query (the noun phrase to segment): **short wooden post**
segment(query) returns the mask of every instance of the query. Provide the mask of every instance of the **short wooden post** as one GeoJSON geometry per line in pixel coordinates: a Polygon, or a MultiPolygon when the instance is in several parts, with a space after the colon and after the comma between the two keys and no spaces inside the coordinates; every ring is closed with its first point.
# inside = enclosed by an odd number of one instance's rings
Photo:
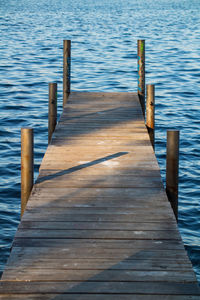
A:
{"type": "Polygon", "coordinates": [[[27,202],[33,186],[33,175],[34,171],[33,158],[33,129],[29,128],[22,128],[21,131],[21,216],[22,216],[25,210],[27,202]]]}
{"type": "Polygon", "coordinates": [[[146,85],[147,96],[146,99],[146,124],[147,128],[150,138],[151,143],[154,150],[155,142],[154,132],[155,120],[155,86],[153,85],[146,85]]]}
{"type": "Polygon", "coordinates": [[[137,43],[137,47],[138,65],[138,94],[140,101],[142,109],[143,114],[145,117],[145,40],[138,40],[137,43]]]}
{"type": "Polygon", "coordinates": [[[66,103],[68,98],[70,93],[70,89],[71,65],[71,40],[64,40],[63,43],[63,108],[66,103]]]}
{"type": "Polygon", "coordinates": [[[177,130],[170,130],[168,131],[167,132],[167,151],[166,172],[166,191],[168,198],[170,202],[176,218],[178,221],[178,181],[179,161],[179,131],[177,130]]]}
{"type": "Polygon", "coordinates": [[[50,143],[52,135],[55,129],[57,121],[57,83],[49,83],[49,105],[48,122],[48,143],[50,143]]]}

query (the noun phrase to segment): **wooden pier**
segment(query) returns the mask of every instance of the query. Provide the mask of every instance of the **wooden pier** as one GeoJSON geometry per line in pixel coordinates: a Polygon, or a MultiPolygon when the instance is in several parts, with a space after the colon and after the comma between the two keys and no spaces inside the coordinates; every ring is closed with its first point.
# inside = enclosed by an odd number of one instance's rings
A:
{"type": "Polygon", "coordinates": [[[179,300],[200,299],[200,291],[192,267],[185,250],[178,230],[176,221],[162,183],[159,168],[144,121],[142,110],[137,94],[133,93],[90,93],[72,92],[69,97],[42,162],[38,178],[34,186],[25,211],[13,242],[11,254],[2,277],[0,288],[0,299],[42,299],[121,300],[159,300],[174,299],[179,300]]]}

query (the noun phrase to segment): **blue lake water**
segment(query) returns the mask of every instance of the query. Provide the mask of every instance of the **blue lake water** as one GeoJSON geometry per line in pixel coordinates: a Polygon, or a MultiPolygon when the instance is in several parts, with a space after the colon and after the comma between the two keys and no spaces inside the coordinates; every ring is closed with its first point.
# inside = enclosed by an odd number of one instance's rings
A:
{"type": "Polygon", "coordinates": [[[63,39],[72,39],[72,90],[93,91],[137,91],[137,39],[146,39],[146,81],[156,85],[156,154],[161,170],[163,182],[165,181],[166,129],[177,129],[181,131],[180,152],[179,218],[179,228],[200,283],[200,120],[200,29],[199,25],[200,13],[200,0],[73,0],[29,0],[0,0],[0,29],[1,34],[0,53],[0,198],[0,271],[2,271],[8,257],[10,248],[20,217],[20,128],[29,126],[34,128],[35,138],[35,179],[47,145],[48,107],[48,82],[58,82],[58,90],[59,114],[62,106],[62,47],[63,39]]]}

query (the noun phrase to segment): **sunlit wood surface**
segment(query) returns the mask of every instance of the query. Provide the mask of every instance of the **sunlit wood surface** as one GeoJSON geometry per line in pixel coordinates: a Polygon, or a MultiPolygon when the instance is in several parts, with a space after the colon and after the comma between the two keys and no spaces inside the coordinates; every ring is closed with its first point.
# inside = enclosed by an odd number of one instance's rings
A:
{"type": "Polygon", "coordinates": [[[71,94],[41,164],[39,176],[34,187],[25,212],[14,239],[12,251],[4,272],[0,286],[0,299],[41,299],[122,300],[149,300],[174,299],[179,300],[200,299],[200,293],[192,267],[184,248],[172,210],[166,196],[161,179],[159,167],[149,140],[137,95],[133,93],[83,93],[77,92],[71,94]]]}

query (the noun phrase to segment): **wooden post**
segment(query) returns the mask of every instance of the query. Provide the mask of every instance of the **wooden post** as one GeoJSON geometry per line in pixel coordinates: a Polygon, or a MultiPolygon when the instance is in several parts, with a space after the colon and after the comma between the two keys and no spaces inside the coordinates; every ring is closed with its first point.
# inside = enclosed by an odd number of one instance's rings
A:
{"type": "Polygon", "coordinates": [[[154,130],[155,122],[155,86],[153,85],[146,85],[147,96],[146,99],[146,124],[147,128],[150,138],[151,143],[154,150],[155,144],[154,130]]]}
{"type": "Polygon", "coordinates": [[[138,65],[138,94],[140,101],[142,109],[143,114],[145,117],[145,40],[138,40],[137,43],[137,47],[138,65]]]}
{"type": "Polygon", "coordinates": [[[166,172],[166,191],[168,198],[170,202],[176,218],[178,221],[178,184],[179,154],[179,131],[175,130],[173,131],[169,130],[171,131],[167,131],[167,151],[166,172]]]}
{"type": "Polygon", "coordinates": [[[33,186],[33,174],[34,170],[33,159],[33,129],[29,128],[22,128],[21,131],[21,216],[22,216],[25,210],[26,205],[33,186]]]}
{"type": "Polygon", "coordinates": [[[63,108],[66,103],[68,98],[70,93],[70,89],[71,65],[71,40],[64,40],[63,43],[63,108]]]}
{"type": "Polygon", "coordinates": [[[50,143],[52,135],[55,129],[57,121],[57,83],[49,83],[49,106],[48,123],[48,143],[50,143]]]}

